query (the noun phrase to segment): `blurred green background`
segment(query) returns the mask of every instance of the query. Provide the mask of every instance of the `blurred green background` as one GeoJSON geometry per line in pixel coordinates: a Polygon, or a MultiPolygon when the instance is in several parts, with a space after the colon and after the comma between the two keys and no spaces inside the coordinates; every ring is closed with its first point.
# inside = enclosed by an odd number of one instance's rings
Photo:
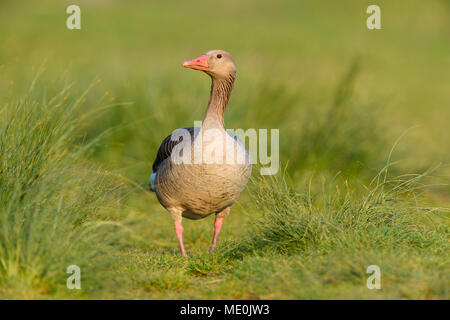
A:
{"type": "MultiPolygon", "coordinates": [[[[280,128],[285,152],[293,146],[288,134],[298,134],[310,113],[320,112],[330,102],[338,83],[356,59],[360,68],[354,85],[360,107],[356,118],[379,117],[379,135],[387,138],[388,146],[409,127],[420,126],[407,137],[413,145],[409,159],[411,167],[428,166],[430,161],[448,160],[449,133],[446,129],[449,118],[449,66],[449,4],[445,1],[379,1],[382,12],[382,30],[367,30],[366,25],[368,1],[320,1],[283,1],[275,3],[268,1],[185,2],[111,1],[81,1],[82,30],[68,30],[65,25],[69,1],[18,2],[1,1],[1,31],[2,94],[8,94],[27,84],[31,70],[38,67],[45,61],[45,88],[52,88],[62,77],[82,90],[95,78],[102,80],[96,89],[105,96],[105,101],[133,102],[133,105],[113,111],[114,117],[107,116],[93,125],[99,132],[112,125],[126,125],[130,129],[117,134],[122,136],[111,139],[107,157],[121,167],[126,157],[132,166],[152,159],[156,144],[177,125],[187,125],[195,119],[202,119],[210,81],[204,76],[183,70],[180,63],[213,48],[225,49],[234,55],[238,65],[238,79],[227,116],[227,127],[280,128]],[[114,149],[122,155],[112,160],[109,154],[114,149]],[[164,115],[176,111],[175,120],[169,120],[164,115]]],[[[292,160],[293,154],[287,154],[282,160],[292,160]]],[[[148,163],[138,170],[149,168],[148,163]]]]}
{"type": "MultiPolygon", "coordinates": [[[[421,172],[434,165],[442,163],[434,183],[439,184],[449,176],[450,144],[450,2],[446,0],[370,1],[357,0],[329,1],[139,1],[0,1],[0,106],[22,99],[36,74],[35,99],[44,101],[70,84],[68,99],[79,97],[89,87],[78,114],[93,114],[78,123],[76,145],[90,142],[100,135],[100,139],[90,148],[86,159],[135,184],[135,189],[124,196],[124,207],[115,210],[108,219],[124,220],[137,238],[120,250],[118,273],[132,279],[127,288],[112,293],[110,288],[86,293],[86,297],[165,298],[171,297],[224,298],[365,298],[363,289],[332,291],[320,286],[307,292],[296,290],[270,276],[284,272],[273,267],[273,273],[259,275],[275,283],[266,283],[253,273],[254,286],[247,287],[238,274],[231,275],[213,258],[196,257],[189,262],[178,261],[174,252],[159,252],[158,248],[176,248],[170,219],[153,196],[139,189],[146,186],[156,152],[161,140],[176,128],[193,125],[193,120],[202,120],[209,93],[209,79],[204,75],[181,67],[182,62],[212,49],[223,49],[232,53],[237,64],[238,76],[225,119],[227,128],[280,128],[280,159],[292,186],[300,188],[314,175],[329,179],[340,173],[343,180],[365,185],[385,165],[390,149],[401,135],[407,132],[395,149],[392,161],[399,161],[391,170],[396,174],[421,172]],[[72,3],[81,7],[81,30],[68,30],[66,9],[72,3]],[[366,9],[372,3],[381,7],[381,30],[368,30],[366,9]],[[220,286],[195,292],[196,281],[217,281],[220,286]],[[166,276],[164,270],[171,262],[177,266],[166,276]]],[[[239,238],[257,213],[250,196],[246,194],[235,210],[246,213],[231,215],[223,235],[224,240],[239,238]]],[[[212,221],[206,220],[197,223],[186,222],[186,241],[188,248],[207,247],[212,221]]],[[[426,203],[447,208],[450,201],[448,185],[432,187],[425,195],[426,203]]],[[[379,297],[446,297],[447,291],[428,292],[420,286],[416,294],[408,295],[401,288],[379,297]]],[[[42,291],[22,289],[5,289],[6,297],[41,297],[42,291]]],[[[252,260],[245,262],[250,271],[257,268],[252,260]]],[[[51,293],[64,298],[66,294],[52,288],[51,293]]],[[[445,257],[441,268],[448,267],[445,257]]]]}

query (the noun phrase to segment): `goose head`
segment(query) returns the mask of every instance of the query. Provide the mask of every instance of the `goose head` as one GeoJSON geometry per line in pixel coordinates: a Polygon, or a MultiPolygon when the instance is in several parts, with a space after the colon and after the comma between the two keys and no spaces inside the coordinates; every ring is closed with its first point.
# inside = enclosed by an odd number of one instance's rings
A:
{"type": "Polygon", "coordinates": [[[221,50],[211,50],[206,53],[198,58],[183,62],[184,67],[203,71],[208,74],[214,79],[220,79],[227,78],[230,76],[234,77],[236,73],[236,69],[234,61],[232,56],[228,52],[221,50]]]}

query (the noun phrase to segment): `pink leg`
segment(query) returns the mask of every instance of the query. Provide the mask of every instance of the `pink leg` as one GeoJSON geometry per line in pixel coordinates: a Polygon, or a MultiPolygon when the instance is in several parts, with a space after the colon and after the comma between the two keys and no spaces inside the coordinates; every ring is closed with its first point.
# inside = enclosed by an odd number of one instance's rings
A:
{"type": "Polygon", "coordinates": [[[212,253],[216,245],[217,239],[223,224],[223,221],[224,217],[222,217],[216,216],[214,226],[214,234],[211,246],[209,250],[209,253],[212,253]]]}
{"type": "Polygon", "coordinates": [[[185,257],[187,256],[184,246],[182,237],[184,228],[183,227],[181,221],[174,221],[175,231],[178,238],[182,256],[185,257]]]}

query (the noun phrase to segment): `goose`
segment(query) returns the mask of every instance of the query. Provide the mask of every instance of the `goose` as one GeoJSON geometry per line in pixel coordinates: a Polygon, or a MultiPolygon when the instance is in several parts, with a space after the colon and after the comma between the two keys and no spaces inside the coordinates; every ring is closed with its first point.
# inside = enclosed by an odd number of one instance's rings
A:
{"type": "Polygon", "coordinates": [[[215,213],[214,232],[209,252],[213,252],[225,217],[230,213],[230,208],[238,198],[248,182],[252,167],[248,150],[243,142],[231,132],[226,130],[224,124],[224,115],[231,93],[236,76],[236,68],[233,58],[230,53],[222,50],[211,50],[197,58],[183,63],[183,67],[202,71],[211,77],[211,88],[209,100],[204,118],[200,126],[177,129],[164,139],[157,152],[156,158],[152,166],[152,173],[150,179],[150,190],[155,193],[159,203],[171,214],[182,257],[187,256],[183,241],[183,234],[182,217],[197,221],[215,213]]]}

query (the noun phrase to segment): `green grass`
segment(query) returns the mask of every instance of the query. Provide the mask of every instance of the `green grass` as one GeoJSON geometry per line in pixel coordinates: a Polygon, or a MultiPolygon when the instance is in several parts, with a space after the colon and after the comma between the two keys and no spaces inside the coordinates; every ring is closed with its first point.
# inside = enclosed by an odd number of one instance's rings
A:
{"type": "Polygon", "coordinates": [[[86,293],[101,287],[110,268],[111,245],[120,241],[121,227],[109,217],[101,215],[103,210],[116,208],[123,197],[122,183],[91,162],[84,158],[90,144],[78,145],[73,144],[78,135],[77,127],[83,117],[76,113],[82,98],[74,99],[67,96],[69,88],[65,88],[56,96],[48,99],[34,96],[34,84],[21,100],[12,101],[0,109],[2,124],[0,134],[1,174],[0,179],[1,202],[0,217],[1,224],[0,239],[0,281],[5,297],[28,298],[38,297],[57,290],[64,285],[65,271],[69,265],[75,264],[83,268],[83,277],[86,281],[86,293]]]}
{"type": "Polygon", "coordinates": [[[450,205],[449,178],[449,79],[448,5],[446,1],[380,1],[383,31],[370,31],[365,28],[366,1],[280,1],[252,1],[152,3],[138,0],[131,3],[82,2],[82,31],[68,31],[65,27],[65,3],[49,0],[36,7],[25,1],[0,2],[0,220],[0,298],[201,299],[449,299],[448,213],[450,205]],[[170,216],[146,189],[152,162],[162,139],[176,128],[190,125],[202,118],[209,91],[207,76],[181,68],[181,62],[214,47],[231,51],[237,62],[238,76],[225,120],[228,128],[280,128],[280,157],[282,168],[276,177],[253,176],[248,188],[226,219],[215,254],[207,254],[213,231],[213,216],[200,221],[183,220],[188,260],[180,257],[170,216]],[[82,291],[66,289],[67,267],[73,263],[82,267],[82,291]],[[373,263],[381,267],[382,290],[368,290],[366,268],[373,263]]]}

